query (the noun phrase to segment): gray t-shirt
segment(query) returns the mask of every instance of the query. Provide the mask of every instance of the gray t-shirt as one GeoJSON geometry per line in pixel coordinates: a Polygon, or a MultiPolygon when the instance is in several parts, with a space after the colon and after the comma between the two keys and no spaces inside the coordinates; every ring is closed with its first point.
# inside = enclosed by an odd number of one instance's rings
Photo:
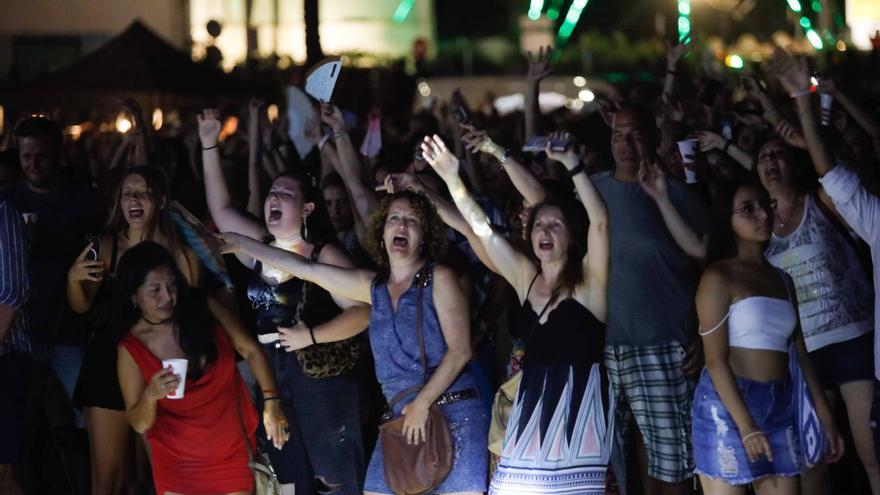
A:
{"type": "MultiPolygon", "coordinates": [[[[638,183],[621,181],[613,177],[611,171],[592,176],[593,182],[606,203],[609,214],[611,256],[610,263],[606,343],[612,345],[658,345],[673,342],[686,345],[695,337],[696,321],[694,306],[695,294],[700,275],[698,263],[681,250],[669,232],[653,199],[646,195],[638,183]]],[[[700,199],[681,182],[670,179],[668,183],[669,196],[678,211],[688,224],[701,236],[707,231],[706,207],[700,199]]]]}

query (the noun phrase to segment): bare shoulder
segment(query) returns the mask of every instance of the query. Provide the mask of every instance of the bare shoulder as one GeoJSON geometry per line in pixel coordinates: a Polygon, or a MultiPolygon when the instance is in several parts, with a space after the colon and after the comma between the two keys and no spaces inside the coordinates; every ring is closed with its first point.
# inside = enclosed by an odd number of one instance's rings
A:
{"type": "Polygon", "coordinates": [[[458,276],[455,271],[447,266],[440,264],[436,264],[433,271],[434,287],[443,287],[443,290],[449,290],[450,287],[458,287],[458,276]]]}
{"type": "Polygon", "coordinates": [[[334,265],[342,267],[355,267],[347,252],[338,245],[334,243],[328,243],[321,248],[321,251],[318,257],[318,261],[321,263],[334,265]]]}
{"type": "Polygon", "coordinates": [[[729,289],[732,281],[732,273],[735,269],[730,261],[726,260],[721,260],[713,263],[706,267],[701,277],[698,290],[698,297],[708,292],[716,293],[723,292],[729,293],[729,289]]]}

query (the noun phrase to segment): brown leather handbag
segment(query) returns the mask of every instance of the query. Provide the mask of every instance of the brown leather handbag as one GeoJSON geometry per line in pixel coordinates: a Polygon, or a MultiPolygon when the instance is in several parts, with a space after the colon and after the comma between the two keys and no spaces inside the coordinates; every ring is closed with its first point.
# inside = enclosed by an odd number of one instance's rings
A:
{"type": "Polygon", "coordinates": [[[379,426],[379,433],[382,444],[385,481],[396,495],[418,495],[426,493],[440,484],[448,475],[452,468],[453,443],[446,420],[439,406],[434,404],[430,407],[425,427],[425,441],[417,445],[409,445],[403,433],[404,416],[390,419],[395,405],[408,396],[419,391],[428,380],[428,372],[423,330],[422,326],[423,312],[422,308],[423,292],[429,281],[430,268],[427,263],[416,279],[418,285],[417,323],[424,383],[409,388],[397,394],[388,405],[389,419],[379,426]]]}

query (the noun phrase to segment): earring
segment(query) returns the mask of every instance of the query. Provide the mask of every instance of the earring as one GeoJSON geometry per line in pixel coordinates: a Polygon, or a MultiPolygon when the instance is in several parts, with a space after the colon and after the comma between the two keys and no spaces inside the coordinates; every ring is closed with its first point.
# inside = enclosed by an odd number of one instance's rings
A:
{"type": "Polygon", "coordinates": [[[302,236],[305,240],[309,238],[308,229],[308,224],[307,220],[308,216],[303,216],[303,223],[302,236]]]}
{"type": "Polygon", "coordinates": [[[385,249],[385,245],[384,240],[381,240],[380,243],[380,247],[383,249],[385,249]]]}

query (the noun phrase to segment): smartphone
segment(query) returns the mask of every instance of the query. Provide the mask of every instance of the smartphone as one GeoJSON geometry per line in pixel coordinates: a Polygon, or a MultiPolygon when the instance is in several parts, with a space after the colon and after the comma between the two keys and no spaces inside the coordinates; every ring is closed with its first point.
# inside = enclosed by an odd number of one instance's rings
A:
{"type": "Polygon", "coordinates": [[[91,247],[84,258],[89,261],[96,261],[99,259],[100,249],[100,238],[96,236],[91,235],[87,235],[85,244],[87,245],[91,244],[91,247]]]}
{"type": "Polygon", "coordinates": [[[548,142],[551,150],[559,152],[564,151],[571,145],[571,136],[564,139],[552,138],[545,136],[533,136],[527,140],[522,149],[525,152],[537,152],[544,151],[548,142]]]}

